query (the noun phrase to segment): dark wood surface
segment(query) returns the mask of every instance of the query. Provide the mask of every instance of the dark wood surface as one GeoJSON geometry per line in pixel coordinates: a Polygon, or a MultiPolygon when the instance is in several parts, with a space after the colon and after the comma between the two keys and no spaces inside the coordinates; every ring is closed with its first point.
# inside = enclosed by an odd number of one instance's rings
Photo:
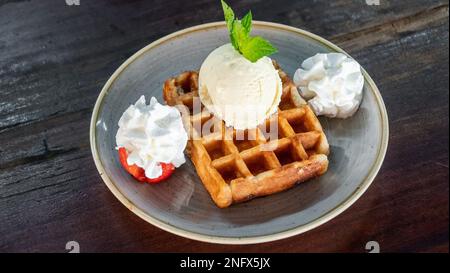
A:
{"type": "Polygon", "coordinates": [[[383,167],[369,190],[349,209],[333,220],[307,233],[279,241],[257,245],[240,246],[218,245],[198,242],[172,235],[145,222],[127,210],[109,191],[96,171],[89,147],[89,122],[94,103],[103,85],[116,68],[136,51],[158,38],[177,30],[202,23],[223,20],[218,1],[195,0],[191,1],[160,0],[156,1],[80,0],[80,6],[67,6],[64,0],[0,0],[0,252],[65,252],[65,243],[72,240],[79,242],[82,252],[178,252],[182,251],[207,252],[363,252],[367,241],[378,240],[382,252],[448,252],[449,248],[449,37],[449,6],[446,0],[424,0],[404,1],[380,0],[380,6],[367,6],[364,0],[310,1],[264,0],[228,1],[240,15],[251,8],[255,19],[282,23],[309,30],[334,42],[346,50],[366,68],[380,87],[390,118],[390,143],[383,167]]]}

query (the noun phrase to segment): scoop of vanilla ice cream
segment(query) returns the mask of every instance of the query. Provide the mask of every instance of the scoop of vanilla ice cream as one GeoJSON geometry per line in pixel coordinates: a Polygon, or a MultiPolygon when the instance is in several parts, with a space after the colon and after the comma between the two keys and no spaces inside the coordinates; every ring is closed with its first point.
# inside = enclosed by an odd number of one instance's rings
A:
{"type": "Polygon", "coordinates": [[[255,128],[260,124],[269,116],[277,111],[277,107],[280,102],[282,90],[282,83],[277,71],[274,67],[271,59],[265,56],[253,63],[244,57],[229,44],[225,44],[211,52],[202,64],[199,74],[199,95],[201,100],[205,107],[217,117],[225,121],[225,124],[239,130],[255,128]]]}

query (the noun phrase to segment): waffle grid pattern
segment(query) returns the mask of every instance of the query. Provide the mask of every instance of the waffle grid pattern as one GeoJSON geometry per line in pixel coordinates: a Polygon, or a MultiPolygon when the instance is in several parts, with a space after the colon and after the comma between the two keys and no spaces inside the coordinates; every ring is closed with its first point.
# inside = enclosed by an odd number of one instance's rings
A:
{"type": "Polygon", "coordinates": [[[226,207],[233,203],[245,201],[258,196],[266,195],[289,188],[297,182],[286,176],[293,174],[289,170],[296,170],[297,174],[303,172],[299,180],[305,180],[321,174],[326,171],[327,165],[328,144],[325,135],[319,122],[314,114],[301,98],[290,80],[285,73],[279,70],[283,83],[283,93],[277,114],[266,120],[265,124],[253,130],[237,131],[232,128],[226,127],[223,121],[216,118],[200,105],[193,107],[196,103],[201,104],[198,98],[198,74],[194,71],[185,72],[176,77],[167,80],[164,87],[164,98],[169,105],[184,106],[179,108],[183,114],[185,126],[191,138],[187,149],[202,181],[216,203],[220,207],[226,207]],[[277,131],[275,136],[268,130],[274,121],[277,126],[277,131]],[[201,109],[199,113],[194,113],[192,109],[201,109]],[[212,132],[207,128],[213,128],[212,132]]]}

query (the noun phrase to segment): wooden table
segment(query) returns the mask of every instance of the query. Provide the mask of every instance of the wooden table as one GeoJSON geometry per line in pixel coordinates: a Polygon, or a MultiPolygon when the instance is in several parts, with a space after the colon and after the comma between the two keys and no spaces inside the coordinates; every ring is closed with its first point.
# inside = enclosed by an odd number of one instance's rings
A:
{"type": "Polygon", "coordinates": [[[0,252],[65,252],[66,241],[78,241],[82,252],[191,252],[275,252],[364,252],[366,242],[373,240],[379,242],[382,252],[449,252],[449,244],[449,4],[446,0],[426,0],[402,1],[380,0],[380,6],[369,6],[364,1],[338,0],[296,1],[278,0],[228,1],[240,15],[251,8],[256,19],[282,23],[309,30],[334,42],[352,54],[371,74],[381,90],[390,118],[390,143],[383,167],[369,190],[348,210],[333,220],[307,233],[279,241],[257,245],[239,246],[218,245],[198,242],[172,235],[145,222],[130,212],[110,193],[98,174],[92,159],[89,144],[89,122],[95,101],[103,85],[116,68],[136,51],[158,38],[177,30],[203,23],[222,20],[222,12],[217,1],[196,0],[190,1],[159,0],[155,1],[81,0],[79,6],[66,4],[66,0],[0,0],[0,252]]]}

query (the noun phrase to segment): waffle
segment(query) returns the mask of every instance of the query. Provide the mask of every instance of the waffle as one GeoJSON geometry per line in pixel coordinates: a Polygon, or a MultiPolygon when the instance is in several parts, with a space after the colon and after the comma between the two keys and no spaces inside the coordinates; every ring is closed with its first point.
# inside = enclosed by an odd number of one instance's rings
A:
{"type": "Polygon", "coordinates": [[[163,89],[163,97],[168,105],[177,106],[182,113],[184,125],[189,134],[189,139],[186,151],[191,159],[202,182],[217,206],[222,208],[257,197],[273,194],[290,188],[299,183],[321,175],[327,171],[329,146],[325,135],[317,118],[310,108],[300,96],[297,89],[287,74],[282,71],[275,61],[274,66],[278,69],[283,86],[283,90],[278,113],[269,118],[260,126],[253,130],[238,131],[225,126],[224,122],[216,118],[201,105],[194,106],[201,103],[198,97],[198,71],[188,71],[165,81],[163,89]],[[277,119],[278,132],[275,136],[268,133],[268,126],[277,119]],[[215,130],[205,132],[201,130],[207,123],[212,124],[215,130]]]}

